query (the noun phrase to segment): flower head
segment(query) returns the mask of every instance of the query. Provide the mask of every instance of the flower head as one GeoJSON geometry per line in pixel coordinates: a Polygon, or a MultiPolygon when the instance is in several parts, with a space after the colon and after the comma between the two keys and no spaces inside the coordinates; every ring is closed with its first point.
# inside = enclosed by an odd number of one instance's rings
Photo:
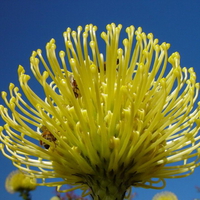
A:
{"type": "Polygon", "coordinates": [[[157,194],[153,197],[153,200],[178,200],[178,199],[174,193],[165,191],[166,192],[162,192],[157,194]]]}
{"type": "Polygon", "coordinates": [[[22,192],[23,190],[30,191],[35,190],[36,188],[36,180],[33,178],[28,177],[27,175],[23,173],[18,170],[11,172],[7,178],[6,181],[5,185],[6,189],[9,193],[22,192]]]}
{"type": "Polygon", "coordinates": [[[56,196],[55,196],[50,199],[51,200],[60,200],[60,198],[56,196]]]}
{"type": "Polygon", "coordinates": [[[158,39],[154,39],[151,33],[146,35],[141,28],[136,29],[132,26],[126,28],[127,36],[120,45],[120,37],[121,25],[110,24],[106,26],[107,32],[102,32],[101,36],[106,45],[106,54],[100,53],[96,35],[97,27],[92,25],[86,25],[84,32],[79,25],[77,31],[72,31],[69,27],[64,34],[66,51],[59,51],[59,59],[57,58],[55,40],[51,40],[46,46],[47,63],[42,55],[42,50],[34,51],[30,59],[32,72],[44,91],[44,99],[32,90],[28,83],[30,76],[26,75],[23,67],[19,66],[18,72],[20,85],[28,101],[25,101],[23,95],[19,92],[19,88],[11,84],[9,88],[10,94],[10,100],[5,92],[1,93],[7,107],[1,106],[0,112],[5,124],[1,129],[0,139],[2,143],[1,149],[4,155],[13,161],[14,165],[38,179],[38,184],[52,186],[56,185],[71,184],[83,189],[91,188],[92,195],[100,198],[105,194],[112,197],[116,195],[120,199],[124,197],[126,190],[131,186],[137,186],[149,188],[163,188],[165,184],[165,178],[183,177],[192,173],[195,167],[199,166],[199,138],[198,133],[200,124],[199,119],[200,114],[199,106],[195,109],[194,104],[198,96],[199,88],[199,83],[196,83],[196,75],[192,68],[188,69],[180,67],[180,56],[176,51],[168,58],[168,50],[170,45],[166,43],[158,44],[158,39]],[[40,64],[44,65],[44,71],[40,64]],[[50,181],[55,179],[55,183],[50,181]]]}

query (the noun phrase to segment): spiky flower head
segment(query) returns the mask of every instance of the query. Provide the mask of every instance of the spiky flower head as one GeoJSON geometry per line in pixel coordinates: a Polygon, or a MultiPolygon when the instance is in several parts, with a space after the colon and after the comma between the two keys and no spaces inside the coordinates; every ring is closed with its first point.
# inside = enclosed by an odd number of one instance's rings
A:
{"type": "Polygon", "coordinates": [[[10,100],[5,92],[1,93],[7,107],[1,106],[0,112],[5,124],[1,129],[0,139],[2,143],[1,149],[4,155],[13,161],[13,165],[37,178],[40,185],[59,186],[66,184],[77,185],[73,188],[89,189],[94,199],[122,199],[125,195],[125,191],[132,186],[150,188],[164,188],[166,178],[185,177],[192,173],[199,164],[199,138],[197,134],[199,130],[199,104],[196,110],[194,104],[198,96],[199,88],[194,70],[180,67],[180,55],[176,52],[169,57],[168,52],[170,45],[166,43],[158,44],[158,39],[154,39],[153,34],[145,34],[139,26],[137,30],[132,26],[126,28],[127,37],[120,43],[120,33],[122,25],[109,24],[106,28],[108,32],[102,32],[101,36],[106,46],[105,54],[101,53],[96,36],[97,27],[90,24],[85,26],[84,32],[80,26],[74,32],[69,28],[63,33],[66,50],[59,52],[59,58],[57,58],[55,41],[53,38],[46,46],[46,53],[48,62],[46,62],[41,50],[34,51],[30,57],[31,69],[36,79],[43,90],[43,94],[38,94],[32,90],[28,83],[30,76],[25,74],[24,68],[20,65],[18,71],[20,86],[28,101],[25,100],[18,87],[10,83],[10,100]]]}
{"type": "Polygon", "coordinates": [[[11,172],[7,178],[6,177],[6,181],[5,185],[6,189],[9,193],[11,193],[26,191],[31,191],[36,189],[36,182],[35,178],[28,177],[25,173],[21,172],[18,170],[11,172]]]}
{"type": "Polygon", "coordinates": [[[171,192],[165,191],[166,192],[161,192],[155,195],[152,200],[178,200],[178,199],[175,194],[171,192]]]}

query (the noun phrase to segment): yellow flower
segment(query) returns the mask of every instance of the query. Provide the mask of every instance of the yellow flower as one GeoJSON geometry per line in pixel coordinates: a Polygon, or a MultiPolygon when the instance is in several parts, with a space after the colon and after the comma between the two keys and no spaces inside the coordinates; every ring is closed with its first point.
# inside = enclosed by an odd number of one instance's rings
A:
{"type": "Polygon", "coordinates": [[[166,192],[162,192],[155,195],[152,200],[178,200],[178,199],[174,193],[165,191],[166,192]]]}
{"type": "Polygon", "coordinates": [[[55,196],[50,199],[51,200],[60,200],[60,198],[56,196],[55,196]]]}
{"type": "Polygon", "coordinates": [[[11,84],[9,88],[10,100],[5,92],[1,93],[7,107],[0,106],[0,112],[5,124],[0,130],[1,149],[4,155],[10,159],[15,166],[38,179],[38,185],[59,186],[66,184],[75,185],[74,189],[81,188],[86,191],[89,187],[94,199],[119,199],[123,199],[128,188],[132,186],[150,188],[164,188],[166,178],[184,177],[190,175],[199,164],[199,142],[200,136],[197,135],[200,126],[199,119],[200,114],[199,105],[195,110],[195,102],[198,96],[199,88],[199,83],[196,83],[196,75],[192,68],[188,69],[180,67],[180,56],[176,51],[168,58],[168,50],[170,45],[166,43],[158,44],[158,39],[154,39],[151,33],[146,35],[141,28],[136,29],[132,26],[126,28],[127,37],[120,43],[120,33],[122,25],[111,24],[106,26],[107,32],[102,32],[101,36],[106,46],[106,52],[102,55],[96,36],[97,27],[92,25],[86,25],[84,32],[79,25],[77,32],[68,28],[64,34],[66,51],[60,51],[57,59],[55,42],[53,38],[46,46],[47,63],[43,57],[41,50],[34,51],[30,59],[31,69],[44,92],[39,96],[30,88],[28,83],[30,76],[26,75],[23,67],[19,66],[18,72],[20,85],[28,101],[24,101],[23,95],[19,92],[19,88],[11,84]],[[40,66],[40,61],[44,67],[40,66]]]}
{"type": "Polygon", "coordinates": [[[25,174],[21,172],[18,170],[17,170],[10,173],[6,180],[5,186],[7,191],[10,193],[20,192],[25,191],[31,191],[36,189],[36,180],[33,178],[29,177],[25,174]]]}

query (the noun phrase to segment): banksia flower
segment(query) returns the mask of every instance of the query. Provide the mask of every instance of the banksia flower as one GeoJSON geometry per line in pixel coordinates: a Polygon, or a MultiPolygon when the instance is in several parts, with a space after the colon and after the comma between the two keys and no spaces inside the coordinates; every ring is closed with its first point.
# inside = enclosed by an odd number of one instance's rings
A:
{"type": "Polygon", "coordinates": [[[1,149],[3,154],[11,160],[15,166],[38,179],[38,185],[55,186],[59,188],[65,184],[75,185],[73,189],[81,188],[94,199],[122,199],[129,196],[131,186],[149,188],[164,188],[166,178],[184,177],[190,175],[199,164],[199,138],[197,134],[199,130],[199,105],[195,109],[195,102],[198,96],[199,88],[199,83],[196,83],[196,76],[193,69],[180,68],[180,56],[177,51],[168,57],[168,50],[170,45],[166,43],[158,44],[158,39],[154,39],[153,34],[145,34],[140,27],[136,31],[133,26],[126,28],[127,38],[120,44],[120,37],[121,25],[110,24],[106,26],[107,32],[102,32],[101,36],[106,46],[105,54],[101,53],[96,35],[97,27],[92,25],[86,25],[84,32],[79,25],[77,31],[72,31],[69,27],[64,34],[64,39],[67,51],[60,51],[57,59],[55,40],[53,38],[46,46],[46,53],[48,62],[46,62],[41,50],[34,51],[30,57],[31,69],[33,74],[43,90],[44,94],[40,96],[32,90],[28,83],[30,76],[25,74],[24,68],[20,65],[18,71],[20,86],[24,94],[21,94],[18,87],[11,83],[9,89],[10,99],[5,91],[1,93],[7,107],[0,106],[0,112],[5,124],[0,130],[1,149]]]}

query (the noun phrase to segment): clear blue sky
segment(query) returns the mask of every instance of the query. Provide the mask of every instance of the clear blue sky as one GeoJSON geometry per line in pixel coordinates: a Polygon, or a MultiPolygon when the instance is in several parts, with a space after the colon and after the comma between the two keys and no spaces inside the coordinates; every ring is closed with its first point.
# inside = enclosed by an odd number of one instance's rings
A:
{"type": "MultiPolygon", "coordinates": [[[[97,1],[93,0],[38,0],[33,1],[27,0],[10,1],[0,0],[0,44],[0,91],[8,90],[8,86],[11,81],[18,84],[17,69],[19,64],[23,65],[30,75],[29,64],[29,58],[32,51],[40,48],[44,49],[45,44],[52,38],[56,38],[58,49],[64,49],[62,34],[68,26],[74,29],[79,25],[85,26],[85,24],[92,23],[98,26],[100,31],[104,30],[106,24],[113,22],[123,24],[123,27],[134,25],[135,27],[142,26],[145,32],[152,32],[161,42],[165,41],[171,43],[171,48],[170,52],[178,51],[181,55],[181,66],[194,67],[198,77],[198,81],[200,81],[200,39],[199,35],[200,29],[200,0],[194,0],[191,1],[187,0],[125,0],[121,1],[113,0],[101,0],[97,1]]],[[[174,191],[180,200],[191,200],[196,197],[200,198],[200,194],[195,191],[195,185],[200,185],[200,167],[189,177],[180,179],[176,179],[167,181],[167,186],[164,190],[174,191]]],[[[4,188],[4,182],[8,174],[15,169],[10,161],[0,154],[0,167],[1,171],[0,176],[0,200],[19,200],[20,198],[16,195],[8,194],[4,188]]],[[[38,187],[38,189],[32,193],[32,200],[47,200],[54,195],[54,188],[38,187]]],[[[151,200],[153,195],[160,191],[145,189],[132,189],[138,193],[136,200],[151,200]]]]}

